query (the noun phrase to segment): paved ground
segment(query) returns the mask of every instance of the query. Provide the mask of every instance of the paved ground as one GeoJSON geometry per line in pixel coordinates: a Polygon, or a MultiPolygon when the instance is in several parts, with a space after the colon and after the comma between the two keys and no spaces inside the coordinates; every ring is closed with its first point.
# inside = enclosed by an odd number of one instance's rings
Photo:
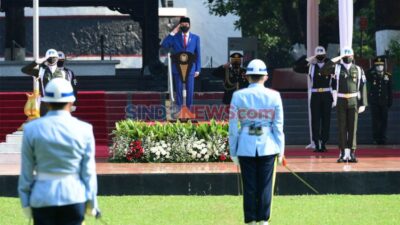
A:
{"type": "MultiPolygon", "coordinates": [[[[359,163],[335,163],[338,156],[338,150],[333,146],[328,146],[328,153],[314,153],[310,150],[304,149],[304,146],[288,146],[286,151],[287,161],[287,166],[295,172],[332,172],[349,171],[353,172],[364,171],[378,172],[385,171],[400,171],[400,146],[361,146],[357,153],[359,159],[359,163]]],[[[177,174],[181,173],[185,174],[208,173],[237,173],[238,169],[232,162],[220,163],[110,163],[104,158],[97,158],[97,174],[177,174]]],[[[16,153],[12,154],[0,154],[0,175],[18,175],[20,168],[20,154],[16,153]]],[[[278,172],[289,172],[286,168],[278,165],[278,172]]]]}

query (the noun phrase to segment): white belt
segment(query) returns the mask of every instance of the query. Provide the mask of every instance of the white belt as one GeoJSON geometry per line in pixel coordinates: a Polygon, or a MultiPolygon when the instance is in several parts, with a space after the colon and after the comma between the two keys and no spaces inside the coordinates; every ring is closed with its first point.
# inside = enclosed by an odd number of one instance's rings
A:
{"type": "Polygon", "coordinates": [[[313,88],[312,87],[311,92],[315,93],[318,92],[316,93],[321,92],[329,92],[333,89],[329,88],[313,88]]]}
{"type": "Polygon", "coordinates": [[[337,97],[344,98],[349,98],[358,97],[359,93],[357,92],[355,93],[337,93],[337,97]]]}
{"type": "Polygon", "coordinates": [[[79,179],[79,177],[80,177],[78,173],[67,174],[63,173],[47,173],[41,172],[36,175],[36,180],[57,180],[69,178],[75,178],[79,179]]]}
{"type": "MultiPolygon", "coordinates": [[[[272,127],[268,126],[262,126],[262,128],[263,132],[270,131],[272,131],[272,127]]],[[[247,126],[244,126],[246,127],[242,127],[241,130],[241,131],[248,132],[249,132],[249,128],[251,127],[247,126]]]]}

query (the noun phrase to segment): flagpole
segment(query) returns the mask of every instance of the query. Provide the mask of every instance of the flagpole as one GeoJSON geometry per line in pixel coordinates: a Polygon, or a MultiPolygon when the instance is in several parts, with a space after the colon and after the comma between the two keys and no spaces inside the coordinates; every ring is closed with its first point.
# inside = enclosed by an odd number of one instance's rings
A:
{"type": "MultiPolygon", "coordinates": [[[[36,62],[39,58],[39,0],[33,0],[33,58],[36,62]]],[[[36,118],[40,117],[40,104],[39,83],[39,77],[37,77],[33,76],[33,94],[36,100],[36,108],[34,117],[36,118]]]]}

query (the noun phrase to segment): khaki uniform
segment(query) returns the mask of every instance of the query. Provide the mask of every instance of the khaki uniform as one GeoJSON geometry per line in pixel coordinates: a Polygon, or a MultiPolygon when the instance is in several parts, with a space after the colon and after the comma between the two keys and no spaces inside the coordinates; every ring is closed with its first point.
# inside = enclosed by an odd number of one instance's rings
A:
{"type": "Polygon", "coordinates": [[[346,67],[342,64],[337,64],[335,70],[335,74],[337,82],[337,89],[338,93],[337,106],[338,132],[339,136],[339,147],[342,151],[347,148],[354,151],[357,146],[357,140],[356,138],[357,132],[358,112],[359,106],[368,106],[367,99],[366,78],[363,69],[353,63],[347,71],[346,67]]]}

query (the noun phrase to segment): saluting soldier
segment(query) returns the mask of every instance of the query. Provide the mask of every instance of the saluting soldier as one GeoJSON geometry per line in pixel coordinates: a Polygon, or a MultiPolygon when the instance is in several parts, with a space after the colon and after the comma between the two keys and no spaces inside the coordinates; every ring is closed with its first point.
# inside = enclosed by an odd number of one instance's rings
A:
{"type": "Polygon", "coordinates": [[[230,62],[220,66],[213,71],[212,75],[217,77],[223,79],[224,90],[224,94],[222,102],[227,105],[229,105],[231,101],[233,93],[237,90],[244,88],[246,88],[249,84],[245,76],[246,70],[242,67],[242,59],[243,55],[239,52],[235,52],[230,55],[230,62]]]}
{"type": "Polygon", "coordinates": [[[315,48],[315,55],[310,62],[308,75],[310,80],[310,84],[309,86],[311,94],[310,106],[311,112],[312,139],[315,145],[315,149],[314,152],[323,152],[327,151],[326,144],[329,138],[330,124],[331,112],[331,108],[337,104],[334,101],[333,95],[335,95],[336,89],[336,81],[332,70],[323,70],[323,68],[329,60],[326,56],[325,47],[319,46],[315,48]]]}
{"type": "MultiPolygon", "coordinates": [[[[44,89],[48,82],[54,78],[62,78],[66,79],[67,76],[66,73],[63,69],[58,68],[57,63],[59,58],[58,53],[55,49],[47,49],[46,53],[44,58],[37,59],[33,62],[23,67],[21,70],[25,74],[39,78],[40,86],[40,91],[41,97],[44,97],[44,89]]],[[[47,107],[45,107],[43,103],[40,106],[40,112],[41,116],[45,115],[47,111],[47,107]]]]}
{"type": "Polygon", "coordinates": [[[368,71],[367,76],[367,80],[369,84],[369,102],[371,110],[372,119],[373,139],[376,144],[386,144],[386,134],[388,115],[388,109],[391,107],[393,99],[392,92],[392,78],[391,74],[385,71],[385,61],[382,57],[377,57],[374,61],[374,66],[368,71]]]}
{"type": "Polygon", "coordinates": [[[357,143],[356,137],[357,133],[358,114],[363,112],[368,104],[367,101],[366,77],[362,68],[353,63],[354,57],[353,50],[349,47],[344,47],[341,51],[341,62],[335,66],[335,74],[337,82],[337,117],[338,121],[339,143],[340,155],[337,161],[338,163],[346,161],[356,163],[357,161],[355,154],[357,143]],[[345,152],[345,149],[350,149],[350,152],[345,152]]]}

